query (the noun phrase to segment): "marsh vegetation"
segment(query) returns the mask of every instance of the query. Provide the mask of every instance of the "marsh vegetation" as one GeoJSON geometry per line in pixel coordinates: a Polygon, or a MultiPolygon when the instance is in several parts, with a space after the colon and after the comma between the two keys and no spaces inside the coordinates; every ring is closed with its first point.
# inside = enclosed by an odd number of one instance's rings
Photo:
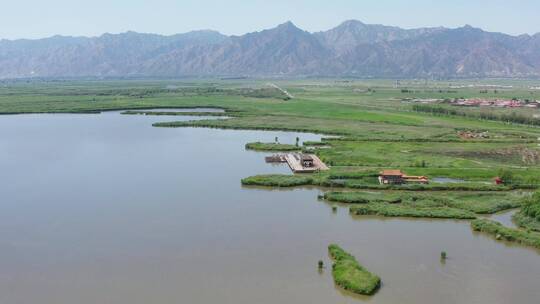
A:
{"type": "Polygon", "coordinates": [[[354,256],[348,253],[336,244],[333,244],[328,247],[329,254],[334,262],[332,266],[332,273],[335,283],[342,288],[358,294],[367,295],[372,295],[381,287],[381,279],[376,275],[370,272],[359,263],[354,256]]]}

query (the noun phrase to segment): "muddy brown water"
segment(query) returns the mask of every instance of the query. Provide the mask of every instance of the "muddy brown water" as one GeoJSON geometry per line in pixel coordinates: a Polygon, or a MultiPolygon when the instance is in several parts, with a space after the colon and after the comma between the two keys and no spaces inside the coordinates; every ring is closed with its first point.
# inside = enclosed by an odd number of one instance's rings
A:
{"type": "Polygon", "coordinates": [[[273,141],[277,135],[281,142],[294,143],[296,135],[303,140],[317,140],[317,135],[277,132],[233,131],[187,128],[171,129],[151,127],[151,122],[177,120],[182,118],[119,115],[113,112],[97,115],[28,115],[0,116],[0,177],[2,196],[0,203],[0,303],[80,304],[111,303],[141,304],[154,303],[400,303],[490,303],[540,303],[540,254],[535,250],[495,241],[491,237],[471,232],[468,222],[367,218],[351,217],[342,206],[335,215],[330,205],[317,200],[318,189],[273,190],[242,187],[239,179],[250,175],[268,173],[290,173],[286,166],[270,166],[263,161],[266,154],[244,150],[244,143],[252,141],[273,141]],[[369,269],[382,277],[384,287],[372,298],[353,296],[335,287],[332,280],[326,246],[334,242],[339,243],[369,269]],[[320,274],[317,269],[318,259],[323,259],[328,267],[320,274]],[[448,252],[448,260],[442,264],[439,257],[441,250],[448,252]]]}

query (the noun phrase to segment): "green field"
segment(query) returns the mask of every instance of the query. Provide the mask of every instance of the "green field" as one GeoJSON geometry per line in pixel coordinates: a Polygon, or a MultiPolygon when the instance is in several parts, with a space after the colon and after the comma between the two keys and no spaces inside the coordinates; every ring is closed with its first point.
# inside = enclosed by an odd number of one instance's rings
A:
{"type": "MultiPolygon", "coordinates": [[[[540,187],[540,131],[536,119],[540,120],[540,109],[460,107],[445,105],[435,106],[456,111],[434,113],[417,106],[415,99],[495,98],[512,98],[524,100],[540,100],[540,90],[528,89],[536,85],[533,81],[505,79],[436,81],[403,80],[398,88],[393,80],[317,79],[272,80],[295,97],[289,99],[262,79],[224,80],[219,79],[182,79],[178,80],[25,80],[0,82],[0,114],[34,113],[92,113],[111,110],[125,110],[124,115],[170,115],[170,122],[155,123],[154,127],[202,127],[232,129],[277,130],[320,133],[326,136],[321,143],[304,143],[332,168],[328,171],[309,175],[279,175],[246,177],[242,181],[243,185],[277,187],[318,186],[332,188],[326,199],[346,203],[365,203],[357,208],[356,214],[375,214],[383,216],[408,216],[473,218],[476,214],[489,213],[521,206],[521,200],[516,198],[515,190],[532,191],[540,187]],[[382,186],[377,183],[377,173],[384,169],[399,169],[410,175],[423,175],[433,180],[429,185],[382,186]],[[161,108],[219,108],[225,112],[205,113],[195,109],[193,113],[163,111],[149,112],[144,110],[161,108]],[[217,119],[176,121],[175,116],[221,116],[217,119]],[[493,178],[505,175],[505,185],[494,185],[493,178]],[[500,88],[483,90],[481,84],[506,85],[500,88]],[[436,182],[437,178],[458,179],[457,183],[436,182]],[[464,139],[462,132],[484,136],[464,139]],[[383,193],[375,200],[366,190],[383,193]],[[344,190],[365,191],[354,194],[338,193],[344,190]],[[398,200],[402,202],[399,206],[391,203],[398,200]]],[[[276,143],[247,143],[247,148],[269,151],[298,150],[294,145],[287,146],[276,143]]],[[[539,229],[533,217],[522,212],[518,215],[524,228],[539,229]]]]}

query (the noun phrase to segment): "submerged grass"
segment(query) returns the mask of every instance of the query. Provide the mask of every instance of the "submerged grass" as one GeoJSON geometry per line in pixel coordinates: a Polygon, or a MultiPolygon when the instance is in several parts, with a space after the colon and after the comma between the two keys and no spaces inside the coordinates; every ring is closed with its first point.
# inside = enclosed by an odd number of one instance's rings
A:
{"type": "Polygon", "coordinates": [[[478,219],[471,222],[471,226],[473,230],[489,234],[493,236],[497,239],[504,240],[511,242],[514,242],[529,246],[535,247],[540,249],[540,233],[536,232],[526,231],[518,229],[508,228],[497,222],[485,219],[478,219]]]}
{"type": "Polygon", "coordinates": [[[362,267],[355,258],[337,245],[333,244],[328,247],[330,257],[334,260],[334,264],[332,266],[332,273],[335,283],[342,288],[358,294],[367,295],[372,295],[381,287],[381,281],[379,277],[362,267]]]}

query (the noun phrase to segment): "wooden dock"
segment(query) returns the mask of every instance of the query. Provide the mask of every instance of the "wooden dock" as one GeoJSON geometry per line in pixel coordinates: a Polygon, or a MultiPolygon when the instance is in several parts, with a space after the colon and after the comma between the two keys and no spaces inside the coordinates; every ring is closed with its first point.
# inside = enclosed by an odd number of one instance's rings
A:
{"type": "Polygon", "coordinates": [[[311,173],[330,169],[315,155],[309,154],[313,160],[313,166],[309,167],[303,167],[301,160],[301,154],[297,153],[291,153],[285,155],[285,159],[287,163],[291,169],[294,173],[311,173]]]}
{"type": "Polygon", "coordinates": [[[291,170],[295,173],[312,173],[320,171],[329,170],[328,166],[321,161],[317,156],[313,154],[291,153],[285,154],[277,154],[265,157],[265,161],[268,163],[287,163],[291,170]],[[313,166],[307,167],[303,166],[302,161],[302,156],[307,156],[312,159],[313,166]]]}

